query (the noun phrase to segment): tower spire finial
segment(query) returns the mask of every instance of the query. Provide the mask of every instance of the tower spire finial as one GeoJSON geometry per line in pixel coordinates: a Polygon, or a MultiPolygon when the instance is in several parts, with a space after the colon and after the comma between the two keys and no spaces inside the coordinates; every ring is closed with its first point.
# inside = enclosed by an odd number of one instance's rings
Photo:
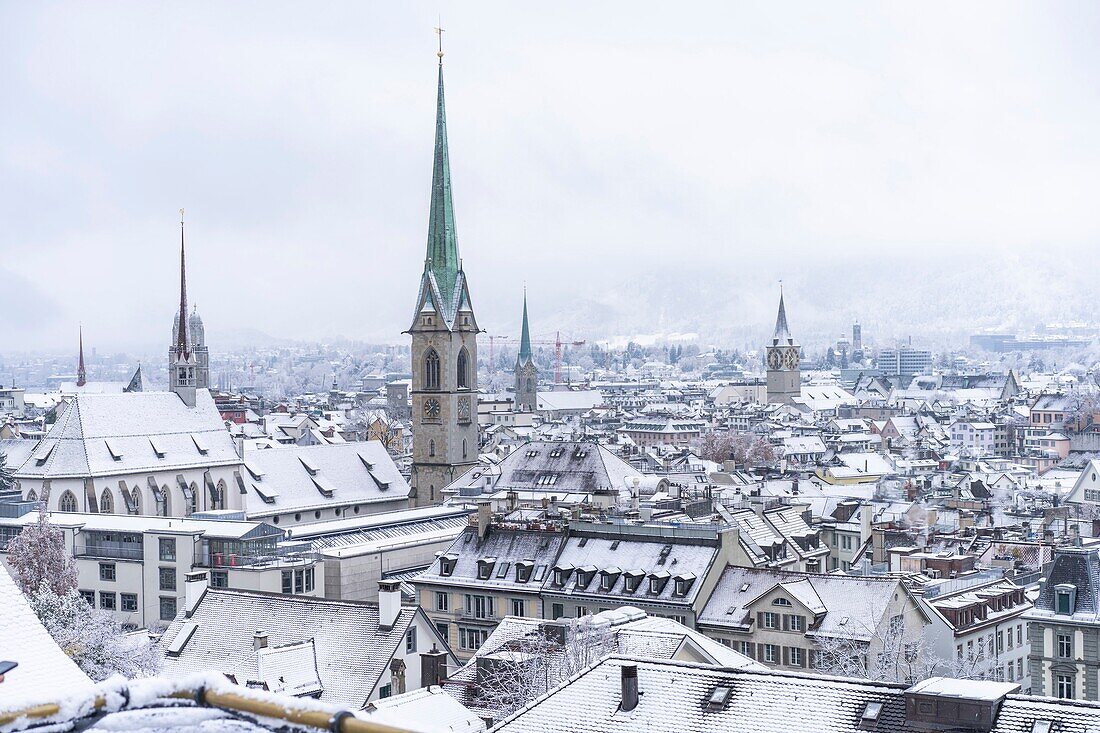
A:
{"type": "Polygon", "coordinates": [[[86,372],[84,358],[82,336],[82,324],[78,325],[79,355],[76,386],[81,387],[86,386],[86,372]]]}
{"type": "Polygon", "coordinates": [[[186,285],[185,246],[184,227],[184,209],[180,208],[181,237],[180,258],[181,292],[176,350],[178,358],[190,358],[190,353],[186,285]]]}
{"type": "Polygon", "coordinates": [[[442,46],[442,35],[445,30],[442,26],[441,21],[441,15],[434,30],[438,38],[438,47],[437,56],[441,65],[444,54],[442,46]]]}

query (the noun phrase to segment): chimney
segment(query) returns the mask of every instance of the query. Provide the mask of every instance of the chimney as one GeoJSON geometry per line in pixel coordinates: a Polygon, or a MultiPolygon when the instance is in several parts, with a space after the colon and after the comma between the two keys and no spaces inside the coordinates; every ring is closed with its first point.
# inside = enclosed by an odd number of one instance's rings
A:
{"type": "Polygon", "coordinates": [[[396,580],[380,580],[379,585],[379,629],[386,632],[395,625],[402,608],[401,600],[400,581],[396,580]]]}
{"type": "Polygon", "coordinates": [[[621,685],[622,689],[621,710],[628,712],[634,710],[638,704],[639,698],[638,680],[637,675],[638,670],[636,664],[624,664],[621,668],[621,685]]]}
{"type": "Polygon", "coordinates": [[[390,669],[393,693],[398,695],[406,693],[406,665],[404,659],[398,658],[393,658],[390,663],[390,669]]]}
{"type": "Polygon", "coordinates": [[[205,594],[208,587],[208,573],[204,571],[188,572],[185,575],[184,592],[185,590],[185,617],[190,618],[205,594]]]}
{"type": "Polygon", "coordinates": [[[487,500],[483,500],[478,503],[477,508],[477,524],[479,541],[484,540],[489,531],[490,524],[492,516],[491,502],[487,500]]]}
{"type": "Polygon", "coordinates": [[[860,535],[860,541],[862,545],[867,542],[871,535],[872,525],[872,518],[873,508],[871,504],[865,504],[860,507],[860,522],[861,526],[860,535]]]}
{"type": "Polygon", "coordinates": [[[439,650],[434,644],[431,651],[421,653],[421,687],[428,687],[432,685],[441,685],[447,678],[447,652],[439,650]]]}
{"type": "Polygon", "coordinates": [[[257,629],[254,633],[254,641],[253,646],[254,650],[260,650],[268,647],[268,633],[263,629],[257,629]]]}

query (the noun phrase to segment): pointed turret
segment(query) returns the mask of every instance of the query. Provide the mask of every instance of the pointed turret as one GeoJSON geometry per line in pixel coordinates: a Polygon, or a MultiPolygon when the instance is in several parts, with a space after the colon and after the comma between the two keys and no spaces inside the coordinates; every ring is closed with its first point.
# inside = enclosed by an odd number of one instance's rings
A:
{"type": "Polygon", "coordinates": [[[180,293],[180,305],[178,315],[176,346],[177,354],[186,359],[190,357],[190,348],[187,304],[186,283],[185,247],[184,234],[184,222],[181,209],[181,221],[180,274],[181,278],[180,293]]]}
{"type": "Polygon", "coordinates": [[[781,287],[781,292],[778,312],[776,324],[773,336],[773,345],[793,344],[794,342],[789,329],[786,313],[783,293],[781,287]]]}
{"type": "Polygon", "coordinates": [[[518,357],[521,362],[530,361],[532,356],[531,344],[529,330],[526,290],[524,288],[523,310],[521,334],[521,338],[518,357]]]}
{"type": "Polygon", "coordinates": [[[427,251],[427,265],[434,275],[436,283],[445,304],[451,303],[460,268],[452,197],[445,106],[442,57],[439,59],[436,126],[427,251]]]}
{"type": "Polygon", "coordinates": [[[84,358],[82,338],[82,326],[80,326],[78,340],[79,338],[79,355],[76,386],[81,387],[86,386],[86,372],[84,358]]]}

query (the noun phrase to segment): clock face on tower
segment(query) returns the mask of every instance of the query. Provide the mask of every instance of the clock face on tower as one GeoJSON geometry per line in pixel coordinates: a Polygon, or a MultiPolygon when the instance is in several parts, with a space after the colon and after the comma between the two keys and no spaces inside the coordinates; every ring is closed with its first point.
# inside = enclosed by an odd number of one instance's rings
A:
{"type": "Polygon", "coordinates": [[[784,369],[793,370],[798,368],[800,364],[800,355],[797,347],[791,347],[786,350],[784,356],[784,369]]]}
{"type": "Polygon", "coordinates": [[[435,420],[439,418],[441,410],[441,405],[438,399],[434,398],[428,398],[423,404],[424,418],[435,420]]]}
{"type": "Polygon", "coordinates": [[[458,423],[469,423],[471,420],[471,407],[470,398],[467,396],[463,396],[458,399],[457,407],[458,423]]]}
{"type": "Polygon", "coordinates": [[[780,368],[782,357],[778,349],[769,349],[767,355],[767,363],[769,369],[776,370],[780,368]]]}

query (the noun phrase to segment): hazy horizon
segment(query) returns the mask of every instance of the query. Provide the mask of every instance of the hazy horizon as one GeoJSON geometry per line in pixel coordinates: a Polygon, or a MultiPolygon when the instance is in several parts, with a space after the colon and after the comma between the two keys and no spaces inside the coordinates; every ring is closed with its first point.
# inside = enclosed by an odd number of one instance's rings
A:
{"type": "Polygon", "coordinates": [[[860,319],[870,340],[956,341],[981,328],[1027,331],[1043,321],[1100,320],[1088,259],[1098,252],[1100,221],[1094,214],[1100,156],[1092,139],[1100,119],[1099,7],[1088,3],[909,6],[844,3],[733,7],[717,2],[676,9],[653,3],[557,4],[554,12],[506,3],[296,6],[289,4],[8,3],[0,7],[0,252],[0,352],[75,349],[77,325],[102,354],[167,346],[178,294],[178,213],[187,208],[189,296],[203,317],[211,346],[247,331],[296,340],[403,343],[424,257],[434,121],[437,14],[443,13],[448,120],[459,244],[480,324],[491,334],[517,335],[523,284],[528,284],[533,332],[599,340],[651,334],[698,334],[700,342],[744,348],[770,333],[780,280],[784,280],[793,332],[807,346],[833,340],[860,319]]]}

